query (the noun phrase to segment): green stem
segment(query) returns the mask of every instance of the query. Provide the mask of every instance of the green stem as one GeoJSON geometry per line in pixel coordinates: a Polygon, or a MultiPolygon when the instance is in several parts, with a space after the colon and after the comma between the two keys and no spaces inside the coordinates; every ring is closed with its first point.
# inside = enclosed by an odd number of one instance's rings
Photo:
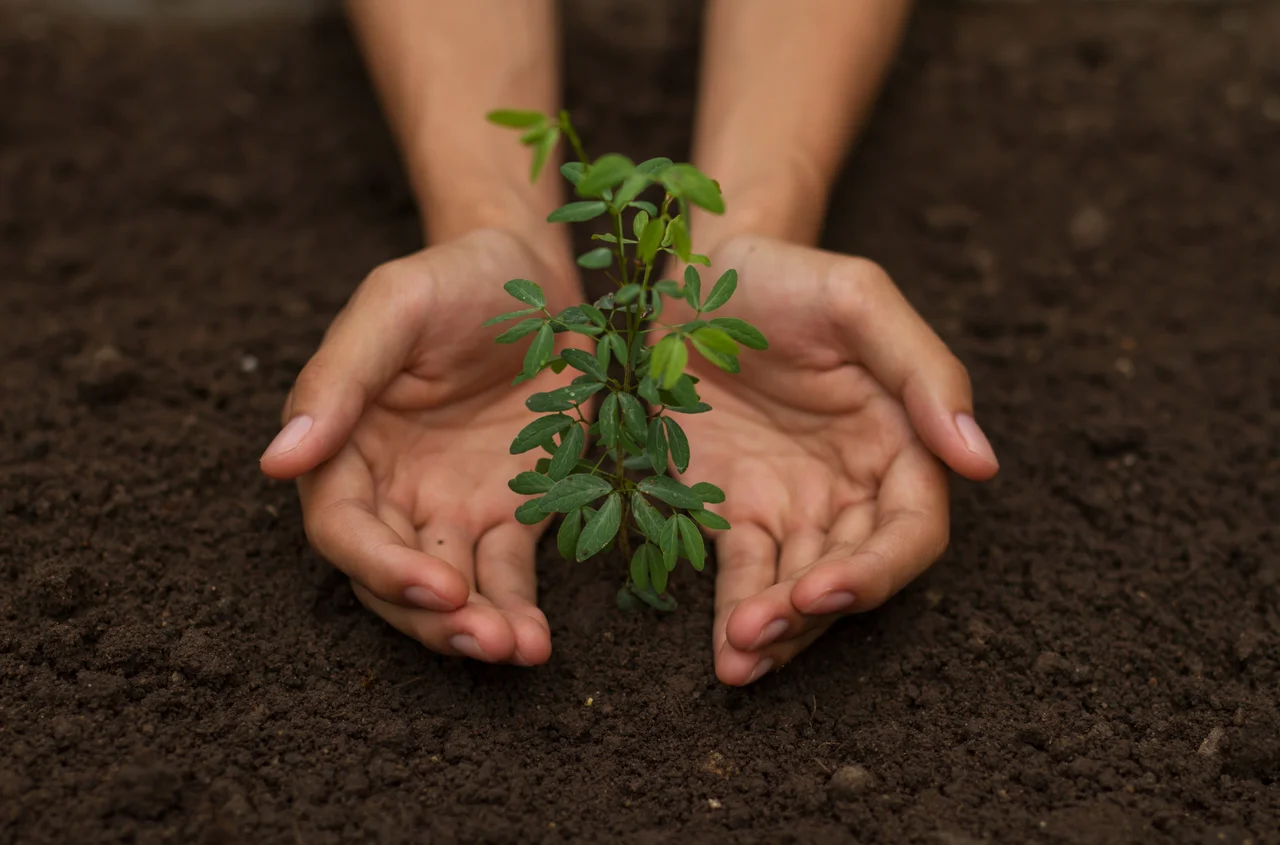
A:
{"type": "Polygon", "coordinates": [[[562,109],[559,113],[559,121],[561,130],[569,141],[580,162],[585,165],[589,165],[590,162],[587,156],[579,138],[570,120],[569,113],[562,109]]]}

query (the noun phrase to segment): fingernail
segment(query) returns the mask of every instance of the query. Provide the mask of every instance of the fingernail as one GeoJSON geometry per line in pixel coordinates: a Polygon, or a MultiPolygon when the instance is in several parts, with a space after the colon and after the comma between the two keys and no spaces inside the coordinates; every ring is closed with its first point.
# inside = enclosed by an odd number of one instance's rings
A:
{"type": "Polygon", "coordinates": [[[313,419],[307,415],[301,415],[292,419],[277,435],[262,455],[262,459],[275,457],[286,453],[296,448],[313,426],[313,419]]]}
{"type": "Polygon", "coordinates": [[[771,658],[765,658],[757,664],[747,681],[747,684],[753,683],[772,669],[774,662],[771,658]]]}
{"type": "Polygon", "coordinates": [[[988,440],[974,418],[968,414],[961,413],[956,415],[955,424],[969,451],[992,463],[999,463],[988,440]]]}
{"type": "Polygon", "coordinates": [[[421,586],[410,586],[404,590],[405,599],[411,604],[433,611],[449,611],[455,609],[454,605],[446,601],[429,588],[421,586]]]}
{"type": "Polygon", "coordinates": [[[788,627],[788,623],[786,619],[776,619],[764,628],[751,649],[753,651],[757,650],[775,641],[788,627]]]}
{"type": "Polygon", "coordinates": [[[813,615],[820,615],[839,612],[851,608],[857,599],[854,594],[844,591],[829,591],[814,602],[804,612],[813,615]]]}
{"type": "Polygon", "coordinates": [[[453,636],[449,641],[450,646],[455,650],[473,659],[480,660],[489,660],[488,656],[481,647],[475,637],[469,634],[459,634],[453,636]]]}
{"type": "Polygon", "coordinates": [[[515,665],[525,667],[533,666],[532,664],[521,655],[518,650],[512,655],[511,662],[515,665]]]}

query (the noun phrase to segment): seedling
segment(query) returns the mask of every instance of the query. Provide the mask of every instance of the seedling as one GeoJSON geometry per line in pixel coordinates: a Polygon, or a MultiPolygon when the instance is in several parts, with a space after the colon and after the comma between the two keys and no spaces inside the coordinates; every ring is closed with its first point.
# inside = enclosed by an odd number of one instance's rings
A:
{"type": "Polygon", "coordinates": [[[740,319],[711,315],[729,301],[738,283],[736,270],[725,270],[704,297],[698,266],[710,266],[707,256],[693,252],[688,222],[690,204],[720,215],[725,209],[719,186],[692,165],[657,157],[637,164],[616,153],[589,160],[566,111],[553,118],[538,112],[503,110],[488,114],[490,122],[523,131],[521,142],[535,149],[530,177],[535,181],[560,140],[567,139],[578,159],[559,169],[580,198],[551,212],[549,223],[585,222],[608,215],[610,232],[592,235],[601,244],[576,258],[580,267],[604,271],[617,287],[602,298],[552,313],[538,284],[525,278],[507,281],[505,290],[526,307],[490,319],[485,326],[518,320],[495,339],[508,344],[533,336],[515,384],[531,380],[547,367],[558,373],[570,367],[579,373],[567,387],[531,395],[525,404],[541,415],[517,434],[509,450],[515,455],[542,448],[549,454],[508,483],[514,492],[531,496],[514,514],[523,524],[536,524],[554,513],[564,515],[556,540],[564,558],[581,562],[616,546],[630,563],[629,576],[618,594],[618,605],[629,610],[647,605],[667,612],[677,605],[668,591],[669,577],[682,557],[701,572],[707,555],[699,526],[727,531],[730,523],[704,506],[725,501],[723,490],[705,481],[688,486],[668,474],[670,464],[683,474],[691,463],[689,441],[674,415],[710,412],[697,391],[698,378],[686,372],[690,347],[712,364],[730,373],[738,373],[740,346],[763,351],[768,342],[757,329],[740,319]],[[683,285],[669,279],[652,280],[656,264],[671,255],[685,264],[683,285]],[[595,344],[594,354],[572,347],[556,354],[555,334],[576,332],[595,344]],[[687,302],[694,319],[672,324],[663,322],[664,299],[687,302]],[[583,407],[599,393],[604,395],[593,423],[583,407]],[[657,205],[640,197],[651,189],[662,189],[657,205]]]}

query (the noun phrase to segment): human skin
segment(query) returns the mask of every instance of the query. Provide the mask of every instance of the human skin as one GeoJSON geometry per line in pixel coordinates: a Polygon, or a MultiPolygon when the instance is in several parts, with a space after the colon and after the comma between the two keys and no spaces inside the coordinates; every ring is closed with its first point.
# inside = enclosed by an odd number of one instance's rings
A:
{"type": "MultiPolygon", "coordinates": [[[[700,389],[716,410],[688,421],[696,475],[726,488],[733,530],[718,537],[716,672],[725,683],[744,684],[789,661],[842,613],[873,608],[934,561],[946,544],[946,480],[935,454],[964,475],[980,479],[995,473],[995,458],[974,422],[965,371],[878,268],[866,261],[813,250],[831,179],[885,72],[906,8],[890,0],[806,0],[806,16],[770,0],[712,0],[695,160],[724,186],[729,215],[694,219],[696,244],[720,267],[736,266],[745,280],[728,312],[748,318],[772,338],[773,348],[744,362],[744,374],[729,380],[699,367],[700,389]],[[733,454],[761,455],[733,470],[733,454]],[[846,592],[857,596],[849,606],[833,607],[846,592]]],[[[298,379],[283,411],[284,428],[262,456],[262,469],[272,477],[298,480],[308,538],[322,555],[351,576],[357,597],[391,624],[435,651],[521,665],[545,663],[551,652],[549,626],[537,607],[533,548],[540,527],[522,526],[511,515],[519,500],[504,483],[534,458],[508,455],[509,438],[533,416],[522,404],[531,386],[509,387],[521,350],[496,344],[475,326],[508,305],[499,283],[514,276],[536,279],[556,307],[581,300],[564,230],[544,222],[559,200],[558,179],[528,183],[528,154],[482,118],[496,106],[556,111],[557,53],[553,4],[544,0],[351,0],[348,9],[424,217],[426,249],[378,268],[361,284],[298,379]]],[[[547,372],[537,390],[568,379],[547,372]]]]}
{"type": "Polygon", "coordinates": [[[973,417],[972,395],[966,370],[906,301],[883,270],[869,261],[815,249],[831,185],[853,138],[869,111],[900,37],[910,7],[906,0],[809,0],[797,5],[767,0],[710,0],[695,137],[694,163],[719,180],[728,205],[725,217],[700,214],[691,221],[694,239],[712,258],[711,278],[730,266],[739,270],[740,291],[723,313],[755,323],[771,341],[770,351],[744,357],[742,374],[729,376],[695,358],[689,368],[703,379],[698,389],[715,410],[684,422],[694,458],[689,473],[724,488],[728,501],[718,509],[734,526],[717,536],[718,566],[713,644],[718,678],[729,685],[749,684],[795,657],[842,615],[874,609],[935,561],[946,547],[949,530],[947,479],[940,461],[969,479],[986,480],[999,469],[994,453],[973,417]]]}

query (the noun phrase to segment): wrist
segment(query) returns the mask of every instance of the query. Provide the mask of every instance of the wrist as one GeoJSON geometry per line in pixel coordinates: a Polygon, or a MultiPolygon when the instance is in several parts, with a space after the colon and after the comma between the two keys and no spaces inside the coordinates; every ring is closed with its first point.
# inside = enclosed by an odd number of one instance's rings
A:
{"type": "Polygon", "coordinates": [[[774,166],[767,168],[728,165],[717,169],[715,163],[700,167],[720,184],[726,207],[724,215],[715,215],[696,208],[692,213],[691,227],[695,251],[709,254],[725,241],[739,235],[765,236],[791,243],[813,245],[817,243],[826,209],[828,193],[827,179],[799,154],[786,158],[774,158],[774,166]]]}

